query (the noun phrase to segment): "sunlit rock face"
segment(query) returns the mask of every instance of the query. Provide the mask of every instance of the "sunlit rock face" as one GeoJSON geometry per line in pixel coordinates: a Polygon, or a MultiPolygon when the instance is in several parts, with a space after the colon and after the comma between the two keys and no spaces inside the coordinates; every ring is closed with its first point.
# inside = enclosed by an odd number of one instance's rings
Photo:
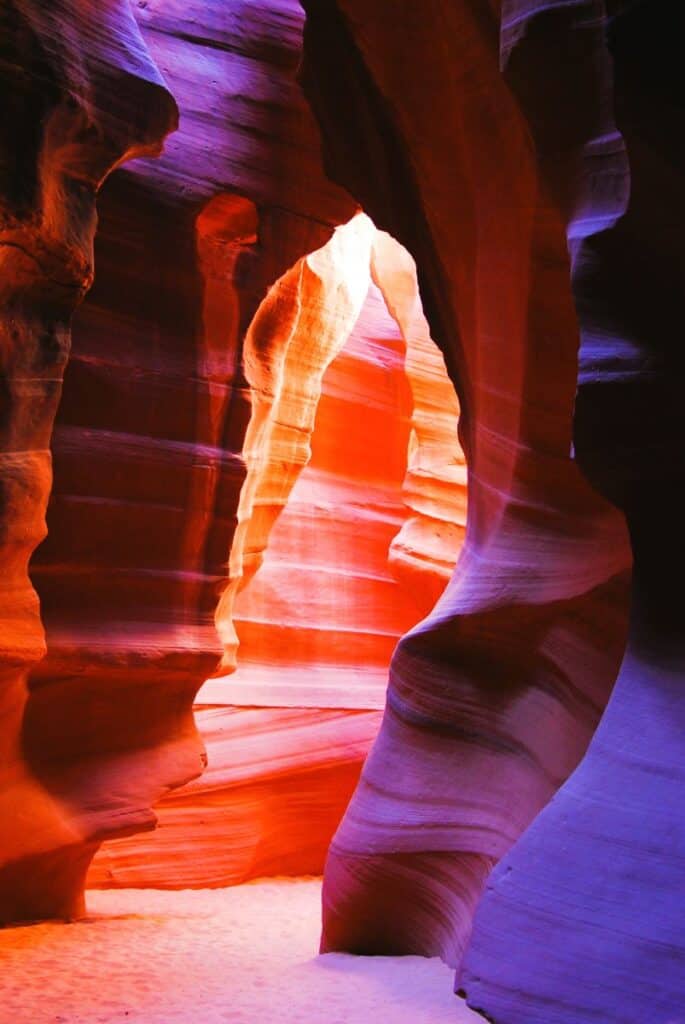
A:
{"type": "MultiPolygon", "coordinates": [[[[175,124],[174,94],[182,119],[162,154],[117,173],[100,199],[96,284],[80,313],[52,444],[54,473],[47,538],[33,557],[31,570],[47,635],[47,656],[33,668],[21,729],[22,756],[40,792],[59,804],[67,824],[70,914],[77,907],[80,879],[99,841],[121,837],[93,873],[93,882],[181,884],[193,871],[170,871],[161,849],[123,838],[155,826],[153,806],[165,792],[198,775],[206,761],[191,710],[194,693],[222,656],[221,675],[235,664],[234,625],[243,644],[242,675],[203,702],[223,705],[198,715],[212,764],[207,780],[162,807],[164,823],[190,802],[198,824],[217,794],[228,794],[216,828],[253,836],[247,844],[238,838],[225,850],[205,831],[207,858],[193,882],[230,881],[271,870],[318,871],[377,726],[391,649],[444,586],[463,533],[466,482],[456,434],[457,402],[423,318],[412,260],[361,215],[350,222],[355,204],[324,175],[314,120],[294,81],[304,14],[294,1],[269,5],[154,2],[135,8],[138,25],[126,13],[126,32],[165,76],[164,91],[155,78],[150,117],[159,138],[175,124]],[[316,456],[275,539],[270,562],[249,588],[276,522],[307,460],[323,374],[344,348],[323,404],[316,456]],[[257,762],[245,732],[270,737],[279,773],[257,762]],[[291,717],[278,706],[304,707],[297,757],[292,757],[291,717]],[[314,562],[292,570],[293,550],[305,537],[314,562]],[[431,425],[432,377],[439,381],[441,422],[431,425]],[[330,744],[332,707],[346,740],[330,744]],[[295,574],[314,603],[286,588],[295,574]],[[232,706],[263,705],[264,713],[235,712],[232,706]]],[[[139,60],[124,54],[107,7],[100,24],[93,13],[94,63],[139,60]]],[[[103,88],[105,115],[111,119],[131,113],[114,86],[103,88]]],[[[129,148],[106,153],[108,165],[143,148],[148,136],[136,121],[129,148]]],[[[197,833],[179,826],[174,853],[189,848],[197,833]]],[[[67,231],[79,229],[76,213],[66,208],[67,231]]],[[[61,867],[55,870],[55,890],[68,884],[61,867]]],[[[48,476],[35,515],[44,513],[48,476]]]]}
{"type": "Polygon", "coordinates": [[[270,285],[353,214],[353,203],[323,176],[316,128],[293,79],[300,48],[302,13],[297,4],[156,3],[14,4],[2,16],[9,49],[3,69],[17,112],[3,146],[3,188],[8,339],[7,386],[13,396],[5,446],[13,473],[6,475],[8,579],[2,772],[8,772],[5,819],[14,822],[0,848],[0,918],[76,912],[83,873],[99,840],[153,826],[152,804],[162,793],[200,773],[205,757],[192,717],[192,696],[222,655],[212,616],[225,575],[245,469],[241,453],[251,406],[241,368],[241,337],[270,285]],[[44,651],[38,608],[26,575],[26,560],[44,533],[43,520],[50,482],[48,443],[66,353],[68,316],[92,278],[93,190],[115,162],[156,150],[177,119],[172,93],[181,109],[181,125],[158,160],[141,160],[116,174],[100,198],[96,285],[75,324],[72,354],[53,440],[54,483],[47,518],[48,538],[32,559],[31,573],[40,601],[49,654],[31,673],[27,703],[23,678],[44,651]]]}
{"type": "Polygon", "coordinates": [[[580,761],[599,720],[618,670],[626,632],[628,543],[620,516],[588,486],[570,456],[572,415],[577,373],[578,326],[572,300],[563,209],[539,163],[519,98],[500,70],[499,20],[491,6],[440,3],[389,5],[358,0],[316,0],[307,7],[303,82],[322,129],[329,173],[352,192],[370,216],[410,250],[417,263],[424,309],[456,383],[461,407],[460,434],[468,461],[469,502],[466,539],[454,576],[431,614],[403,638],[393,658],[384,721],[344,820],[331,846],[325,877],[323,948],[365,952],[438,953],[457,964],[470,933],[472,914],[490,868],[507,851],[580,761]]]}
{"type": "MultiPolygon", "coordinates": [[[[48,5],[20,0],[3,6],[0,18],[3,119],[0,147],[0,257],[2,261],[2,360],[3,410],[1,439],[3,575],[0,590],[0,813],[0,924],[13,919],[76,913],[80,909],[83,875],[94,846],[95,832],[87,816],[92,776],[82,788],[79,803],[35,769],[35,748],[24,729],[40,696],[27,677],[46,651],[37,597],[28,578],[28,560],[45,534],[45,513],[51,482],[50,438],[70,343],[71,315],[92,282],[96,193],[112,167],[136,155],[158,153],[165,135],[176,126],[176,106],[141,38],[127,3],[113,0],[107,4],[60,2],[48,5]]],[[[49,755],[52,738],[60,731],[68,744],[72,719],[67,707],[43,732],[39,749],[49,755]]],[[[77,757],[88,758],[88,749],[78,749],[77,757]]]]}
{"type": "Polygon", "coordinates": [[[200,888],[234,885],[254,878],[277,875],[321,874],[329,843],[355,787],[364,758],[380,725],[381,712],[369,710],[217,706],[196,708],[197,724],[208,754],[208,766],[202,776],[166,797],[156,806],[157,830],[104,843],[88,873],[89,888],[123,887],[200,888]]]}
{"type": "Polygon", "coordinates": [[[226,643],[225,667],[238,666],[231,679],[206,686],[199,699],[221,698],[241,705],[383,707],[389,659],[400,636],[427,613],[448,579],[464,534],[466,475],[458,437],[458,407],[454,390],[423,316],[413,260],[402,248],[361,213],[335,233],[329,244],[300,263],[273,288],[247,333],[244,358],[253,409],[242,452],[248,469],[240,500],[239,523],[231,551],[228,583],[217,610],[217,626],[226,643]]]}
{"type": "Polygon", "coordinates": [[[107,843],[88,878],[91,885],[196,886],[230,884],[270,873],[321,872],[329,843],[348,802],[380,720],[391,653],[401,635],[431,609],[435,593],[444,588],[462,538],[465,507],[465,475],[457,434],[458,410],[455,393],[423,317],[413,261],[399,245],[361,214],[336,231],[329,244],[301,261],[272,287],[248,331],[243,355],[253,408],[242,451],[247,468],[229,563],[229,579],[217,612],[217,625],[227,644],[223,670],[235,664],[235,673],[208,680],[198,696],[197,720],[208,751],[208,769],[201,779],[159,803],[157,832],[107,843]]]}
{"type": "Polygon", "coordinates": [[[457,438],[457,402],[423,316],[412,259],[364,217],[323,172],[316,124],[293,79],[300,54],[303,12],[293,0],[268,5],[155,2],[129,7],[19,4],[5,15],[12,52],[6,66],[26,69],[13,85],[17,122],[27,126],[25,152],[6,139],[7,259],[31,265],[6,277],[11,351],[24,320],[39,340],[21,344],[21,373],[9,386],[19,411],[8,436],[8,481],[23,480],[8,498],[12,558],[7,607],[7,762],[17,796],[9,796],[14,839],[6,851],[4,918],[78,912],[83,872],[100,841],[120,837],[93,872],[93,882],[184,884],[194,872],[177,868],[210,804],[217,809],[215,834],[205,831],[206,862],[193,883],[236,880],[269,870],[318,871],[378,724],[388,662],[397,639],[427,611],[448,578],[463,532],[466,478],[457,438]],[[174,820],[174,840],[154,848],[126,838],[155,826],[153,806],[164,793],[198,775],[206,759],[192,714],[193,694],[223,659],[198,718],[212,766],[205,782],[162,805],[163,823],[174,820]],[[100,198],[96,284],[79,315],[54,435],[49,439],[67,347],[68,314],[92,281],[93,192],[112,166],[140,153],[154,155],[118,172],[100,198]],[[30,564],[47,636],[47,650],[25,563],[43,534],[50,475],[49,442],[54,472],[45,539],[30,564]],[[300,481],[316,416],[321,419],[313,461],[300,481]],[[229,684],[223,677],[235,664],[236,630],[242,644],[240,670],[229,684]],[[262,765],[253,747],[267,737],[273,753],[262,765]],[[160,157],[161,140],[176,124],[178,103],[182,121],[160,157]],[[42,881],[42,855],[49,857],[51,881],[42,881]],[[238,835],[223,851],[216,836],[238,835]],[[332,372],[320,404],[322,377],[332,372]]]}
{"type": "Polygon", "coordinates": [[[390,547],[408,515],[401,495],[410,441],[411,392],[404,368],[404,344],[385,307],[381,294],[371,285],[367,249],[365,297],[357,323],[325,374],[313,434],[307,444],[312,456],[296,480],[279,517],[268,537],[262,567],[236,598],[233,616],[239,642],[236,673],[220,683],[223,692],[237,703],[381,708],[383,703],[388,663],[400,635],[421,617],[421,605],[407,588],[399,586],[389,563],[390,547]]]}

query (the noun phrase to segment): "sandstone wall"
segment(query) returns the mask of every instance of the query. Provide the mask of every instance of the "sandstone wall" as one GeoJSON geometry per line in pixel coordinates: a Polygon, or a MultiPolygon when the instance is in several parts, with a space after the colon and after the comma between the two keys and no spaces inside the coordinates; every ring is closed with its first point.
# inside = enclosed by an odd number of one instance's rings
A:
{"type": "Polygon", "coordinates": [[[206,682],[197,697],[196,715],[208,751],[208,769],[201,779],[164,799],[157,808],[158,830],[107,843],[89,875],[89,885],[219,886],[270,873],[321,872],[330,839],[339,823],[379,724],[391,654],[401,635],[428,612],[456,558],[465,503],[463,461],[457,439],[457,399],[423,317],[412,259],[397,243],[379,233],[363,214],[339,229],[324,248],[302,260],[275,284],[248,329],[243,352],[253,408],[242,451],[248,471],[241,492],[226,586],[215,617],[226,646],[221,673],[206,682]]]}
{"type": "Polygon", "coordinates": [[[460,434],[468,465],[468,517],[465,543],[454,575],[431,615],[403,638],[393,659],[384,721],[351,804],[331,847],[325,881],[323,948],[357,951],[438,953],[457,963],[469,934],[473,910],[491,866],[506,852],[579,762],[599,720],[618,670],[626,630],[628,545],[621,517],[590,489],[570,456],[572,414],[576,382],[578,331],[571,293],[563,211],[540,169],[517,95],[500,71],[499,18],[494,6],[440,3],[386,5],[349,0],[308,3],[303,84],[320,122],[330,174],[349,189],[376,223],[406,246],[416,260],[425,312],[456,386],[461,408],[460,434]]]}
{"type": "MultiPolygon", "coordinates": [[[[0,148],[0,257],[2,261],[2,506],[3,581],[0,590],[0,708],[0,798],[4,827],[0,845],[0,921],[78,912],[83,878],[100,826],[92,812],[86,772],[74,789],[57,784],[39,763],[48,758],[60,724],[51,721],[38,742],[31,728],[43,692],[31,672],[45,654],[45,638],[37,598],[28,575],[28,561],[45,534],[45,513],[52,480],[51,434],[70,346],[71,315],[92,282],[96,195],[110,170],[131,157],[158,153],[165,135],[176,126],[177,109],[125,3],[111,0],[104,4],[63,2],[49,5],[25,0],[5,4],[0,15],[0,74],[6,99],[0,148]]],[[[88,749],[75,753],[78,758],[88,757],[88,749]]]]}
{"type": "Polygon", "coordinates": [[[7,594],[4,788],[9,828],[2,850],[2,918],[77,912],[84,871],[100,840],[153,826],[152,802],[201,771],[206,759],[192,716],[193,695],[222,653],[212,620],[235,525],[239,491],[245,472],[240,453],[250,408],[240,367],[240,339],[271,283],[352,215],[353,205],[322,173],[315,127],[294,81],[303,17],[295,2],[269,5],[153,2],[133,8],[111,0],[105,4],[10,4],[3,15],[3,67],[13,115],[3,146],[6,317],[8,410],[7,543],[14,567],[7,594]],[[141,159],[118,173],[100,196],[96,284],[75,325],[72,352],[52,443],[49,436],[67,354],[69,314],[93,279],[94,194],[111,168],[131,156],[158,155],[164,135],[176,127],[180,106],[181,124],[159,159],[141,159]],[[28,582],[25,563],[44,534],[43,520],[50,486],[50,442],[54,472],[45,540],[30,564],[47,639],[47,658],[37,604],[28,582]]]}

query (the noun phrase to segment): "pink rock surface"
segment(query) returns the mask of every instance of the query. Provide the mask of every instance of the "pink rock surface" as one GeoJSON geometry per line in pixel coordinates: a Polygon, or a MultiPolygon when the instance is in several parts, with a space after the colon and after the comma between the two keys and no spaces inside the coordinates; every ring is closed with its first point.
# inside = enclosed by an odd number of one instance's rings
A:
{"type": "Polygon", "coordinates": [[[416,260],[424,308],[457,387],[461,407],[460,434],[468,462],[469,501],[466,540],[454,575],[431,615],[403,638],[392,661],[385,719],[350,806],[331,848],[325,879],[323,948],[371,952],[439,953],[455,964],[460,959],[488,868],[505,853],[579,762],[601,714],[617,672],[625,635],[629,552],[621,518],[588,487],[570,456],[572,411],[576,382],[577,325],[572,304],[563,220],[540,172],[517,99],[500,72],[498,22],[490,7],[435,2],[397,7],[344,0],[307,4],[303,82],[322,129],[329,172],[355,195],[369,215],[409,249],[416,260]],[[422,69],[408,80],[406,68],[422,69]]]}
{"type": "Polygon", "coordinates": [[[217,626],[227,646],[224,665],[237,661],[235,675],[207,683],[197,700],[250,705],[374,708],[383,707],[389,659],[400,636],[429,611],[435,594],[444,589],[462,538],[465,498],[464,460],[456,437],[458,417],[457,399],[421,311],[413,261],[392,239],[377,232],[367,217],[358,216],[297,270],[297,299],[288,294],[290,275],[281,280],[248,331],[245,356],[253,410],[242,453],[248,467],[238,513],[240,524],[231,549],[228,585],[217,610],[217,626]],[[269,317],[278,303],[281,325],[292,321],[284,309],[290,301],[298,305],[293,328],[273,331],[269,317]]]}
{"type": "MultiPolygon", "coordinates": [[[[51,819],[24,848],[21,827],[6,862],[8,904],[3,917],[75,910],[88,859],[102,840],[152,829],[159,796],[198,774],[205,760],[190,706],[202,678],[214,670],[223,638],[225,671],[232,661],[230,604],[237,586],[251,579],[275,521],[308,457],[323,370],[351,339],[322,409],[318,452],[272,550],[272,564],[252,592],[244,590],[238,621],[242,630],[245,675],[281,666],[280,703],[313,705],[308,723],[313,773],[324,771],[316,758],[322,704],[355,710],[381,707],[386,665],[397,638],[425,612],[443,586],[460,540],[464,510],[463,467],[455,439],[457,404],[423,318],[411,259],[382,239],[366,217],[340,229],[330,248],[321,248],[335,225],[348,222],[355,206],[322,172],[316,126],[293,79],[299,56],[303,13],[295,2],[181,4],[156,0],[134,9],[138,22],[123,5],[48,10],[25,3],[10,26],[21,64],[37,85],[16,107],[34,126],[39,105],[54,103],[41,75],[42,46],[58,92],[75,94],[57,107],[41,149],[8,163],[8,205],[19,226],[8,242],[34,248],[42,275],[29,299],[35,304],[54,277],[66,285],[63,321],[92,278],[93,203],[80,202],[78,190],[125,157],[155,151],[117,174],[100,197],[97,282],[76,321],[72,353],[52,441],[53,471],[47,538],[33,556],[31,573],[47,635],[46,658],[25,562],[42,533],[49,482],[47,443],[56,401],[55,371],[65,364],[65,344],[56,342],[37,429],[36,375],[18,421],[36,434],[28,491],[33,526],[17,564],[25,595],[6,604],[16,642],[32,667],[27,703],[19,683],[8,691],[8,763],[18,789],[51,819]],[[329,505],[339,533],[317,557],[332,564],[327,588],[309,610],[301,600],[291,622],[286,607],[294,539],[304,524],[297,507],[329,505]],[[50,857],[55,877],[44,896],[34,874],[27,872],[23,853],[50,857]],[[434,399],[422,376],[424,356],[442,383],[440,427],[428,425],[434,399]],[[8,896],[20,878],[31,875],[35,896],[25,906],[8,896]],[[334,424],[352,416],[357,431],[346,430],[344,451],[336,451],[334,424]],[[30,179],[40,164],[41,202],[31,208],[30,179]],[[181,111],[180,126],[159,155],[160,139],[181,111]],[[314,687],[291,686],[294,675],[310,669],[314,687]],[[213,617],[218,593],[228,583],[214,631],[213,617]],[[349,338],[365,302],[359,335],[349,338]]],[[[320,866],[371,733],[365,724],[352,757],[338,757],[339,785],[333,798],[317,780],[310,784],[323,824],[312,838],[320,866]]],[[[275,863],[278,836],[286,863],[294,866],[284,823],[260,841],[270,850],[249,869],[239,849],[223,878],[245,877],[258,863],[275,863]]],[[[377,721],[377,715],[350,715],[350,727],[377,721]]],[[[11,815],[22,818],[24,796],[12,797],[11,815]]],[[[274,803],[257,769],[253,786],[274,803]]],[[[273,704],[274,673],[260,686],[273,704]]],[[[213,741],[216,756],[242,757],[213,741]]],[[[274,743],[279,746],[279,712],[273,712],[274,743]]],[[[253,797],[254,819],[270,817],[253,797]]],[[[19,524],[18,496],[7,521],[19,524]]]]}
{"type": "Polygon", "coordinates": [[[116,836],[92,869],[93,884],[221,885],[272,871],[317,870],[373,737],[378,733],[328,855],[323,892],[323,950],[423,954],[461,963],[478,901],[496,862],[459,977],[471,1003],[498,1024],[675,1021],[685,998],[681,917],[682,806],[681,451],[683,434],[681,319],[683,12],[662,0],[476,1],[308,0],[302,80],[324,139],[325,176],[314,121],[296,87],[303,13],[295,1],[150,0],[134,9],[122,2],[14,0],[0,14],[7,116],[0,137],[0,254],[3,264],[2,584],[0,588],[0,791],[0,921],[81,913],[83,876],[99,843],[116,836]],[[191,708],[195,691],[223,653],[198,717],[210,756],[207,776],[161,802],[157,843],[136,836],[156,823],[153,803],[199,773],[206,761],[191,708]],[[109,172],[136,156],[101,192],[97,282],[77,317],[60,406],[72,314],[92,283],[95,197],[109,172]],[[633,608],[624,660],[631,546],[636,560],[633,608]],[[391,671],[382,719],[384,665],[391,671]]]}
{"type": "Polygon", "coordinates": [[[155,809],[160,823],[154,832],[117,839],[105,844],[92,865],[88,878],[89,888],[153,887],[174,889],[224,886],[270,875],[320,874],[330,839],[337,826],[359,776],[360,767],[380,724],[380,711],[217,707],[197,709],[197,724],[207,751],[208,768],[200,778],[166,797],[155,809]]]}

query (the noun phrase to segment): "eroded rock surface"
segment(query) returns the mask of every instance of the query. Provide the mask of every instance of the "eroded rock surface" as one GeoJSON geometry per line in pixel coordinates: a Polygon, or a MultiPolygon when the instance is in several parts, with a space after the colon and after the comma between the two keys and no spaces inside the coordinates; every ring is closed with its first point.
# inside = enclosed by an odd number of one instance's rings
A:
{"type": "Polygon", "coordinates": [[[404,632],[425,615],[446,584],[463,537],[466,486],[463,456],[457,438],[458,406],[454,390],[423,316],[413,260],[402,248],[359,213],[320,250],[300,262],[274,286],[248,331],[245,343],[246,376],[250,384],[252,412],[242,451],[248,468],[229,563],[229,581],[215,615],[226,649],[224,667],[238,666],[232,678],[208,684],[198,699],[285,706],[382,707],[392,649],[404,632]]]}
{"type": "Polygon", "coordinates": [[[664,0],[492,1],[308,0],[303,83],[322,130],[329,179],[323,174],[315,125],[295,85],[303,15],[295,1],[149,0],[132,10],[127,3],[15,0],[1,11],[0,72],[8,99],[0,144],[0,237],[4,392],[0,700],[0,920],[80,913],[83,877],[98,843],[116,835],[92,870],[95,884],[223,884],[271,871],[316,871],[379,723],[381,667],[398,635],[382,725],[327,858],[322,949],[438,955],[457,965],[469,941],[474,910],[496,861],[459,980],[471,1004],[499,1024],[672,1023],[682,1012],[685,971],[681,920],[682,805],[681,452],[683,433],[681,322],[683,12],[664,0]],[[244,634],[245,676],[208,686],[261,694],[260,707],[205,707],[198,717],[211,759],[206,777],[163,801],[157,846],[129,835],[154,825],[153,803],[201,770],[204,756],[191,711],[195,690],[223,652],[222,672],[235,661],[234,624],[244,634]],[[354,609],[330,599],[344,577],[301,602],[295,584],[313,576],[316,552],[294,541],[313,505],[338,511],[323,570],[348,569],[354,609]],[[99,199],[98,281],[78,317],[54,439],[50,437],[69,348],[70,316],[92,282],[96,194],[109,171],[132,157],[145,157],[115,175],[99,199]],[[346,439],[356,467],[334,476],[332,452],[310,440],[318,411],[329,425],[355,417],[346,439]],[[385,464],[361,448],[359,392],[395,445],[385,464]],[[630,638],[613,696],[595,734],[625,650],[630,549],[620,508],[626,514],[636,563],[630,638]],[[458,392],[464,461],[455,443],[457,405],[431,344],[428,323],[458,392]],[[354,371],[365,385],[333,413],[340,381],[354,371]],[[374,496],[371,516],[349,500],[357,487],[374,496]],[[311,686],[304,699],[295,678],[305,670],[311,686]]]}
{"type": "Polygon", "coordinates": [[[208,772],[194,784],[163,800],[157,809],[159,830],[110,842],[88,878],[91,885],[226,885],[268,873],[321,872],[328,844],[348,802],[380,720],[391,653],[402,633],[427,614],[456,557],[465,505],[463,458],[457,442],[457,400],[422,314],[413,261],[395,241],[378,233],[368,218],[360,214],[337,231],[325,247],[301,261],[273,286],[247,332],[244,361],[252,396],[252,413],[242,450],[247,466],[229,564],[229,581],[217,611],[217,625],[227,644],[223,668],[235,663],[235,672],[208,680],[198,696],[197,719],[208,749],[208,772]],[[193,845],[203,856],[187,857],[193,845]]]}
{"type": "Polygon", "coordinates": [[[494,874],[476,918],[472,942],[459,983],[472,1003],[499,1024],[602,1021],[611,1024],[681,1021],[685,996],[685,934],[682,927],[685,824],[682,795],[685,734],[683,712],[685,657],[679,589],[683,551],[676,524],[682,499],[682,458],[678,455],[685,432],[681,335],[683,282],[679,240],[685,223],[684,190],[685,162],[679,133],[685,107],[685,78],[679,51],[685,20],[682,9],[666,3],[595,4],[593,20],[573,7],[552,19],[529,2],[509,56],[508,76],[521,93],[535,136],[543,171],[563,198],[581,336],[574,442],[581,467],[596,487],[625,511],[634,553],[633,594],[628,646],[610,703],[581,765],[494,874]],[[540,82],[553,83],[560,117],[552,123],[540,101],[540,82]],[[552,71],[553,54],[563,51],[573,57],[552,71]]]}
{"type": "MultiPolygon", "coordinates": [[[[86,823],[88,796],[78,808],[37,771],[26,729],[34,708],[35,692],[26,677],[46,652],[37,598],[27,574],[28,562],[45,533],[45,513],[52,477],[50,446],[52,427],[69,350],[71,315],[92,282],[96,194],[110,170],[130,157],[158,153],[165,135],[176,126],[176,106],[144,44],[127,3],[113,0],[105,4],[64,2],[48,5],[27,0],[5,4],[0,15],[0,73],[5,97],[0,155],[0,257],[2,261],[2,336],[3,427],[1,440],[3,577],[0,592],[0,708],[0,815],[4,824],[0,847],[0,921],[79,912],[84,871],[94,848],[95,831],[86,823]]],[[[53,720],[42,737],[41,752],[47,751],[62,722],[53,720]]]]}
{"type": "Polygon", "coordinates": [[[436,952],[457,963],[469,934],[472,913],[490,867],[506,852],[579,762],[604,708],[620,662],[626,627],[628,547],[620,516],[591,490],[570,458],[572,409],[576,384],[578,329],[571,296],[564,219],[556,197],[541,171],[518,97],[500,70],[499,19],[493,5],[429,4],[374,4],[353,0],[308,3],[302,80],[322,128],[328,170],[354,194],[375,222],[405,245],[416,259],[425,311],[457,387],[461,408],[460,434],[468,462],[469,501],[466,540],[454,575],[431,615],[403,638],[392,661],[385,719],[352,802],[331,847],[325,878],[323,948],[365,952],[436,952]]]}
{"type": "Polygon", "coordinates": [[[212,619],[235,524],[238,496],[245,472],[240,453],[250,410],[240,366],[240,339],[269,286],[303,255],[316,249],[355,209],[349,198],[327,181],[321,169],[316,129],[294,81],[303,15],[296,4],[166,3],[47,4],[13,3],[3,12],[4,64],[13,118],[3,150],[4,252],[8,343],[7,492],[8,561],[6,687],[3,691],[7,819],[14,822],[2,849],[2,918],[77,912],[83,873],[100,840],[153,826],[152,804],[162,793],[201,772],[205,757],[192,716],[193,695],[222,653],[212,619]],[[67,347],[69,313],[92,280],[93,195],[108,170],[126,158],[159,151],[162,137],[177,124],[173,94],[181,110],[181,125],[159,160],[141,160],[116,175],[101,195],[97,283],[79,316],[53,441],[54,480],[46,539],[30,566],[47,634],[47,658],[37,608],[26,574],[26,560],[44,533],[43,520],[50,482],[48,443],[67,347]],[[32,668],[28,696],[22,678],[32,668]]]}

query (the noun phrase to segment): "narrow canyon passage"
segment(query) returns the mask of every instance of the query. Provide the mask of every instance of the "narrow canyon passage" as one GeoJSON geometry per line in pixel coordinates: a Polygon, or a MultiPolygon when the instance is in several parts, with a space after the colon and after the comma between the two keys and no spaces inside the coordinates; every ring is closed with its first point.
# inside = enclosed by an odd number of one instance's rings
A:
{"type": "Polygon", "coordinates": [[[195,712],[208,755],[207,770],[199,779],[167,796],[155,809],[160,823],[154,832],[106,842],[89,871],[90,886],[154,885],[166,888],[232,884],[263,875],[321,873],[330,840],[342,816],[382,717],[390,658],[399,638],[427,614],[447,581],[462,542],[466,511],[465,463],[457,440],[458,403],[439,351],[431,339],[421,307],[413,262],[406,251],[359,213],[311,261],[316,273],[304,288],[300,280],[307,267],[294,268],[274,286],[247,333],[246,363],[256,338],[268,381],[281,366],[275,393],[260,404],[257,373],[253,370],[252,415],[242,451],[247,467],[229,565],[229,579],[216,616],[232,673],[209,679],[197,696],[195,712]],[[354,280],[357,302],[339,328],[341,291],[354,280]],[[257,333],[275,296],[280,296],[281,318],[257,333]]]}
{"type": "MultiPolygon", "coordinates": [[[[380,724],[391,654],[401,636],[427,614],[447,581],[462,542],[466,510],[465,462],[457,441],[458,403],[421,309],[413,262],[403,249],[359,214],[367,265],[361,272],[354,248],[329,282],[330,308],[324,303],[302,335],[302,352],[317,367],[318,332],[336,315],[336,301],[345,272],[362,276],[361,299],[321,377],[320,397],[302,401],[302,361],[293,361],[280,383],[287,400],[275,402],[273,436],[256,458],[243,450],[247,471],[243,488],[255,492],[247,506],[243,552],[259,558],[223,620],[236,671],[209,679],[198,695],[195,712],[208,757],[206,773],[157,804],[157,830],[105,842],[89,869],[86,919],[68,930],[55,924],[0,935],[0,952],[10,956],[12,983],[4,1003],[18,1024],[34,1020],[42,999],[53,1001],[69,1024],[131,1020],[169,1024],[200,1014],[203,1022],[256,1022],[286,1011],[289,1022],[364,1024],[375,1013],[396,1024],[477,1019],[449,990],[449,970],[439,960],[382,958],[367,962],[335,953],[315,960],[320,930],[320,882],[296,877],[322,871],[326,850],[357,781],[361,765],[380,724]],[[56,945],[69,969],[69,993],[50,979],[50,964],[56,945]],[[288,873],[295,877],[236,886],[247,878],[288,873]],[[304,414],[310,431],[289,426],[304,414]],[[234,628],[240,646],[230,646],[234,628]]],[[[59,475],[54,486],[58,496],[65,486],[59,475]]]]}
{"type": "Polygon", "coordinates": [[[0,1024],[324,1024],[476,1024],[682,1024],[685,1001],[685,737],[682,526],[685,360],[683,356],[685,5],[665,0],[73,0],[4,0],[0,5],[0,954],[0,1024]]]}

